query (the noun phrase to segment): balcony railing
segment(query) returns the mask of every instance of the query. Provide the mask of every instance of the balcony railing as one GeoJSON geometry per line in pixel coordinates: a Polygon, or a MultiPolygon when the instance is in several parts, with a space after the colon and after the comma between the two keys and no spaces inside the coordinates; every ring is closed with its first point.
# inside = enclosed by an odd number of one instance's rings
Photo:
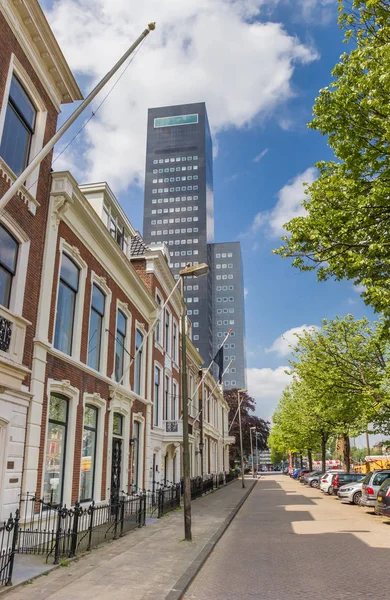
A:
{"type": "Polygon", "coordinates": [[[0,353],[6,353],[8,358],[17,363],[22,364],[26,329],[26,327],[31,324],[25,319],[19,316],[15,315],[10,311],[4,307],[0,305],[0,353]]]}
{"type": "Polygon", "coordinates": [[[170,435],[171,435],[180,439],[182,437],[183,433],[183,425],[182,420],[167,420],[165,421],[164,422],[164,428],[165,434],[170,435]]]}

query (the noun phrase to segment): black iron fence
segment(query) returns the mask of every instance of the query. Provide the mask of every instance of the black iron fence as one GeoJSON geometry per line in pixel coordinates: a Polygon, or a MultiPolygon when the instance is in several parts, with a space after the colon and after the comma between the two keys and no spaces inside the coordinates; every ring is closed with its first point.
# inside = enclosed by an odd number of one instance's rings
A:
{"type": "Polygon", "coordinates": [[[0,585],[12,585],[12,576],[15,553],[15,549],[18,532],[19,520],[19,511],[17,510],[13,518],[11,514],[8,520],[3,523],[0,527],[0,585]]]}
{"type": "MultiPolygon", "coordinates": [[[[159,518],[180,506],[183,483],[183,479],[180,483],[168,485],[156,483],[155,491],[140,491],[130,494],[123,493],[117,502],[92,503],[87,507],[77,503],[71,508],[62,505],[44,501],[31,494],[27,494],[21,498],[19,510],[0,526],[0,585],[12,585],[12,573],[16,554],[35,554],[44,556],[47,562],[52,559],[54,564],[58,564],[61,558],[72,557],[91,549],[106,541],[116,539],[124,535],[131,530],[146,525],[146,516],[159,518]]],[[[191,478],[191,498],[195,499],[235,479],[237,475],[233,473],[221,474],[191,478]]]]}
{"type": "Polygon", "coordinates": [[[15,549],[17,553],[30,554],[38,554],[46,556],[46,560],[53,558],[54,564],[58,564],[61,557],[72,557],[82,552],[87,551],[105,541],[120,537],[132,529],[143,526],[145,522],[146,498],[144,494],[120,497],[116,503],[111,502],[99,504],[91,503],[88,507],[84,507],[77,503],[71,508],[59,504],[55,505],[36,498],[35,496],[27,494],[21,501],[21,516],[15,549]]]}

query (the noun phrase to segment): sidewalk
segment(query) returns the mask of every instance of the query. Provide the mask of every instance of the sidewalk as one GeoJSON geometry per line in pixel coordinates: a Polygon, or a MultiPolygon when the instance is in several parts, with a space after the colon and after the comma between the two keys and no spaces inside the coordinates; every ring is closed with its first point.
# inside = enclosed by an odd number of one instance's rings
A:
{"type": "Polygon", "coordinates": [[[256,483],[251,480],[246,480],[246,488],[242,489],[240,481],[235,481],[231,484],[192,502],[192,521],[193,543],[184,542],[183,510],[178,510],[164,517],[155,523],[134,531],[121,539],[108,543],[63,567],[54,570],[47,576],[37,578],[31,585],[21,586],[4,594],[4,600],[24,600],[28,596],[38,600],[105,600],[109,598],[117,600],[164,600],[168,595],[169,600],[178,599],[191,578],[197,571],[244,499],[256,483]]]}

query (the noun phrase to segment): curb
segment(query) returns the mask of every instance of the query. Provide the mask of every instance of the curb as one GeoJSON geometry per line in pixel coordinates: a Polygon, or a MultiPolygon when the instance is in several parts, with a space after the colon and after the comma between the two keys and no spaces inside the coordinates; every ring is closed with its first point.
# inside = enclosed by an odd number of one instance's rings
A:
{"type": "Polygon", "coordinates": [[[240,500],[216,532],[211,538],[179,579],[174,585],[171,591],[166,595],[165,600],[180,600],[200,570],[231,523],[253,490],[257,483],[256,479],[245,494],[240,500]]]}

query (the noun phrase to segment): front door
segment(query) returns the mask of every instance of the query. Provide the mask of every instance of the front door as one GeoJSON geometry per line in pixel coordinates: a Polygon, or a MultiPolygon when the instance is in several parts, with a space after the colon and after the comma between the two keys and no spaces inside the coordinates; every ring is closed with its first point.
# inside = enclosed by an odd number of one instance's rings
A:
{"type": "Polygon", "coordinates": [[[118,503],[121,489],[121,475],[122,453],[122,445],[123,441],[121,438],[113,437],[112,446],[112,457],[111,480],[111,503],[114,504],[118,503]]]}

